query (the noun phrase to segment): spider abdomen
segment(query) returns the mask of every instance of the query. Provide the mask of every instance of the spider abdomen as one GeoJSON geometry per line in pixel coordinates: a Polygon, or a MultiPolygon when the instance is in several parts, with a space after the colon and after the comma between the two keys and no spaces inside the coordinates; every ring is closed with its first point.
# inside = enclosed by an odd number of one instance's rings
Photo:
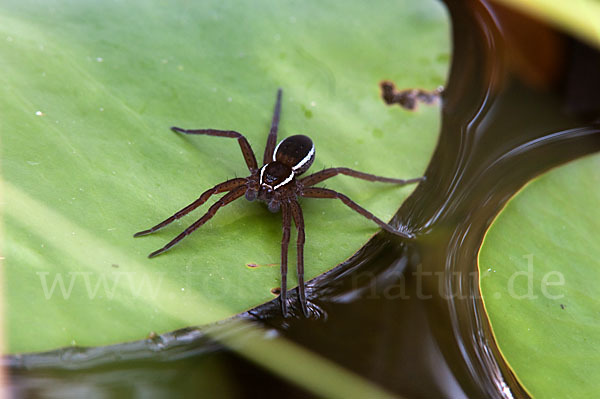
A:
{"type": "Polygon", "coordinates": [[[291,168],[296,176],[305,172],[313,163],[315,155],[315,150],[314,145],[311,139],[304,135],[294,135],[282,140],[275,149],[273,156],[273,161],[277,161],[291,168]]]}

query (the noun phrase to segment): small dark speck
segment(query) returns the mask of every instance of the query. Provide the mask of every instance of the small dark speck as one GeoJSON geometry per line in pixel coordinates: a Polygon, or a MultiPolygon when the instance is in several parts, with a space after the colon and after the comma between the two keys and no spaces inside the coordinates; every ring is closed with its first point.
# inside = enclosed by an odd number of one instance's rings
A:
{"type": "Polygon", "coordinates": [[[564,304],[560,304],[561,309],[565,310],[563,309],[565,309],[565,305],[564,304]]]}
{"type": "Polygon", "coordinates": [[[246,264],[247,267],[252,268],[257,268],[258,266],[257,264],[253,263],[250,263],[246,264]]]}
{"type": "Polygon", "coordinates": [[[118,268],[120,266],[117,264],[112,264],[111,266],[114,268],[118,268]]]}
{"type": "Polygon", "coordinates": [[[271,289],[271,293],[274,295],[279,295],[281,291],[281,288],[280,287],[276,287],[271,289]]]}

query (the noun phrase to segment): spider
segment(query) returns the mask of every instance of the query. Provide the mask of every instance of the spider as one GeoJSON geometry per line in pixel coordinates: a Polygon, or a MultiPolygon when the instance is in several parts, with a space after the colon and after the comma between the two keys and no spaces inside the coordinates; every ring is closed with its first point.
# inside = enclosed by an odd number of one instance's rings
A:
{"type": "Polygon", "coordinates": [[[162,254],[204,224],[216,214],[218,210],[244,195],[248,201],[258,200],[266,203],[271,212],[282,211],[282,221],[283,235],[281,243],[281,280],[280,299],[283,316],[287,318],[287,279],[288,249],[292,218],[297,230],[297,261],[298,295],[303,314],[309,318],[304,283],[304,259],[305,229],[302,210],[298,202],[298,197],[341,199],[344,204],[389,232],[407,238],[414,238],[413,234],[397,230],[381,220],[343,194],[327,188],[313,186],[339,174],[346,175],[365,180],[398,184],[403,185],[418,182],[425,178],[402,179],[382,177],[342,167],[328,168],[299,179],[298,177],[308,170],[315,158],[315,148],[311,139],[304,135],[296,135],[285,138],[277,144],[277,135],[281,109],[282,90],[278,89],[270,131],[268,136],[263,158],[263,166],[259,168],[255,155],[247,139],[240,133],[230,130],[202,129],[189,130],[176,127],[170,129],[177,133],[225,137],[237,139],[251,175],[245,178],[234,178],[218,184],[201,194],[199,198],[170,217],[149,229],[135,233],[134,238],[153,233],[194,210],[206,202],[213,194],[227,193],[214,203],[204,215],[163,247],[149,254],[149,259],[162,254]]]}

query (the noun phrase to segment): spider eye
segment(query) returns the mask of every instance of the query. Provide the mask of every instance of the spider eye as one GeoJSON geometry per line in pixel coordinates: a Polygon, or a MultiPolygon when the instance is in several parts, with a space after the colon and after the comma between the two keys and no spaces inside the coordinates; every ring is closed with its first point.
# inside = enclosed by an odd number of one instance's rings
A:
{"type": "Polygon", "coordinates": [[[255,200],[257,196],[257,192],[256,190],[248,189],[245,194],[246,199],[251,202],[255,200]]]}

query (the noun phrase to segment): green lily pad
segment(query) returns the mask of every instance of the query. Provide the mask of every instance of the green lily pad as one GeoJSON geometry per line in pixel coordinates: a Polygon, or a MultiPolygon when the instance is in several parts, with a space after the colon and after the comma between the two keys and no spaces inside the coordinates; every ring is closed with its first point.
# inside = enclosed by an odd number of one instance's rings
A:
{"type": "Polygon", "coordinates": [[[528,184],[510,201],[494,222],[486,235],[479,257],[481,292],[497,342],[503,355],[524,385],[537,398],[589,398],[597,395],[600,372],[600,288],[600,243],[597,239],[600,225],[600,155],[593,155],[555,169],[528,184]]]}
{"type": "MultiPolygon", "coordinates": [[[[240,200],[222,209],[212,220],[167,253],[151,260],[145,256],[167,243],[201,215],[210,204],[153,235],[134,239],[132,235],[161,221],[197,198],[201,192],[226,179],[249,174],[237,144],[229,138],[174,135],[168,127],[233,129],[245,133],[261,161],[278,86],[284,88],[280,138],[301,132],[314,138],[317,156],[312,171],[331,166],[345,166],[376,174],[397,177],[418,177],[424,172],[436,142],[440,119],[438,107],[422,106],[415,112],[387,106],[381,101],[378,83],[387,78],[399,87],[434,88],[445,82],[449,57],[449,24],[444,8],[436,1],[391,1],[372,6],[361,1],[323,2],[186,2],[134,1],[107,3],[62,0],[58,1],[4,1],[0,7],[0,41],[2,129],[2,160],[4,232],[4,284],[5,320],[9,353],[39,351],[70,345],[97,346],[144,338],[148,335],[221,320],[274,298],[271,289],[279,286],[281,219],[259,204],[240,200]]],[[[305,251],[306,277],[311,279],[347,259],[380,229],[336,200],[303,200],[307,239],[305,251]]],[[[360,181],[344,176],[329,180],[325,186],[342,191],[382,219],[389,220],[413,188],[360,181]]],[[[296,280],[291,261],[290,288],[296,280]]],[[[289,259],[295,260],[293,240],[289,259]]]]}

